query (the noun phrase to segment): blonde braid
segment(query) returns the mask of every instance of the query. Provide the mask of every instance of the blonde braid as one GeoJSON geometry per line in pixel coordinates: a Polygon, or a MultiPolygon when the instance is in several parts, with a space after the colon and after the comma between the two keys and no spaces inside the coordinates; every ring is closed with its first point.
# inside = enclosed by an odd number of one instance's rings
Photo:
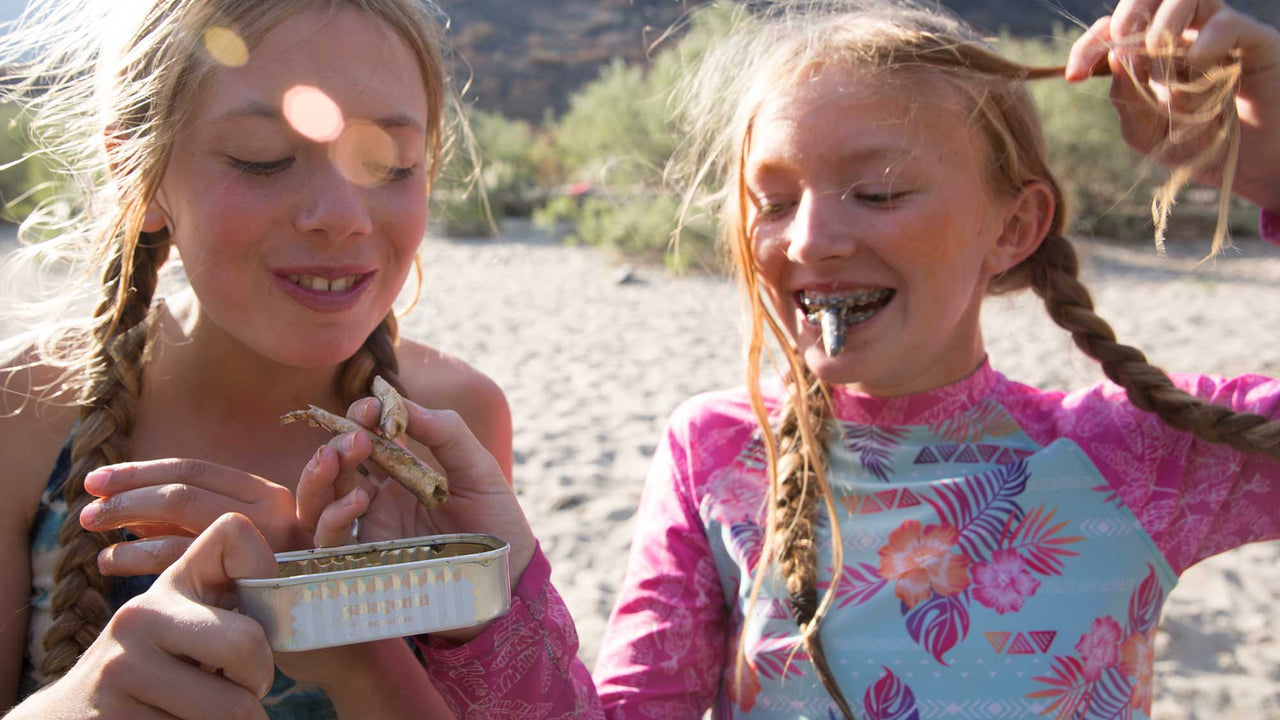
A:
{"type": "Polygon", "coordinates": [[[1078,279],[1078,261],[1072,245],[1059,233],[1051,233],[1028,261],[1031,287],[1043,300],[1053,321],[1071,332],[1075,342],[1086,354],[1100,362],[1106,376],[1124,388],[1130,401],[1137,407],[1154,414],[1171,427],[1192,433],[1200,439],[1229,446],[1244,453],[1263,452],[1280,457],[1280,424],[1257,414],[1234,412],[1225,407],[1201,400],[1175,387],[1167,374],[1150,364],[1142,352],[1132,347],[1118,343],[1111,327],[1093,312],[1092,300],[1086,288],[1078,279]]]}
{"type": "Polygon", "coordinates": [[[797,619],[804,623],[811,620],[817,608],[816,577],[817,558],[815,545],[814,526],[818,496],[814,468],[825,464],[823,446],[827,433],[824,426],[828,411],[821,394],[821,385],[805,369],[805,376],[794,382],[801,387],[791,387],[792,399],[787,402],[781,413],[777,435],[779,455],[776,468],[776,491],[769,523],[774,539],[775,556],[786,585],[790,602],[796,610],[797,619]],[[805,414],[804,420],[812,431],[817,447],[808,447],[801,431],[801,411],[805,414]],[[803,409],[798,401],[801,394],[806,395],[803,409]]]}
{"type": "Polygon", "coordinates": [[[39,669],[47,682],[64,674],[100,633],[111,613],[107,600],[113,582],[99,573],[96,558],[102,549],[123,539],[118,531],[90,533],[79,522],[80,511],[94,498],[84,491],[84,478],[94,469],[130,459],[129,437],[133,429],[141,383],[142,367],[148,336],[150,304],[155,290],[159,267],[167,256],[168,243],[160,242],[121,243],[119,252],[108,262],[103,280],[105,297],[95,311],[94,343],[97,347],[80,401],[79,421],[72,441],[70,470],[62,491],[68,509],[59,531],[60,550],[53,576],[55,586],[51,598],[52,623],[42,640],[46,652],[39,669]]]}
{"type": "Polygon", "coordinates": [[[371,393],[369,387],[374,376],[379,375],[402,394],[406,394],[398,373],[398,361],[395,351],[399,341],[398,324],[394,311],[390,311],[380,324],[373,330],[359,350],[345,362],[339,374],[338,389],[345,402],[350,403],[371,393]]]}
{"type": "Polygon", "coordinates": [[[854,716],[827,662],[816,622],[819,606],[816,578],[818,560],[814,530],[819,499],[831,493],[820,475],[826,471],[825,445],[831,430],[828,420],[831,415],[829,395],[821,382],[806,368],[790,390],[790,399],[782,409],[777,436],[779,457],[776,465],[774,498],[769,519],[769,531],[774,543],[774,555],[785,582],[793,615],[802,631],[803,644],[825,688],[848,720],[853,720],[854,716]]]}

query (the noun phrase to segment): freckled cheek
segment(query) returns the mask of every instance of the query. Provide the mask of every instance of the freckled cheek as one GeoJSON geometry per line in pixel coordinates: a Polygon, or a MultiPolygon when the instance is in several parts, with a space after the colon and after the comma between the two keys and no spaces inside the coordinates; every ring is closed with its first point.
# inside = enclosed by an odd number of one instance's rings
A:
{"type": "Polygon", "coordinates": [[[785,254],[785,246],[775,242],[753,242],[753,266],[764,295],[773,306],[786,329],[793,335],[795,330],[794,307],[790,293],[783,287],[788,263],[785,254]]]}
{"type": "Polygon", "coordinates": [[[236,233],[230,237],[253,235],[253,230],[277,222],[290,220],[293,205],[277,195],[237,183],[228,183],[219,187],[212,188],[210,193],[202,196],[201,205],[213,209],[204,220],[210,228],[216,227],[225,232],[236,233]]]}
{"type": "Polygon", "coordinates": [[[428,199],[424,185],[415,183],[411,188],[400,189],[381,198],[373,210],[375,221],[381,228],[382,233],[393,241],[398,253],[412,256],[416,251],[426,231],[428,218],[428,199]]]}

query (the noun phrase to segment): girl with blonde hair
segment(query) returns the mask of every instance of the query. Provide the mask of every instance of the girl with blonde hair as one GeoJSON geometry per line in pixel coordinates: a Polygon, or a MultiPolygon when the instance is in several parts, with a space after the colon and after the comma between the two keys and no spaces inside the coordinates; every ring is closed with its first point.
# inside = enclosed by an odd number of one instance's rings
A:
{"type": "Polygon", "coordinates": [[[1280,204],[1280,33],[1213,0],[1124,0],[1074,47],[1066,68],[1033,69],[1001,59],[959,21],[938,11],[895,2],[747,2],[741,27],[713,49],[687,85],[694,186],[722,168],[722,226],[750,308],[747,387],[697,396],[676,410],[656,454],[638,513],[627,574],[600,650],[593,691],[578,683],[557,623],[530,624],[563,612],[551,599],[521,611],[446,655],[457,678],[516,677],[546,645],[561,671],[541,675],[540,693],[497,695],[491,683],[458,684],[446,694],[459,717],[486,717],[487,707],[521,707],[527,717],[697,718],[710,708],[715,717],[920,719],[966,711],[977,717],[1137,718],[1151,715],[1154,636],[1161,608],[1181,571],[1203,558],[1246,543],[1280,537],[1280,383],[1261,377],[1168,376],[1114,336],[1077,277],[1077,258],[1065,234],[1065,210],[1025,82],[1044,76],[1079,80],[1104,68],[1112,74],[1115,104],[1130,144],[1204,182],[1223,184],[1265,209],[1262,228],[1274,241],[1280,204]],[[1069,394],[1029,387],[1006,378],[988,364],[978,318],[983,297],[1028,288],[1042,298],[1050,315],[1105,372],[1111,381],[1069,394]],[[762,374],[768,346],[776,347],[777,375],[762,374]]]}
{"type": "MultiPolygon", "coordinates": [[[[954,18],[901,4],[809,2],[770,11],[712,54],[692,85],[699,171],[724,163],[723,226],[751,309],[747,388],[698,396],[675,411],[639,509],[630,566],[602,646],[596,678],[605,711],[662,702],[689,718],[712,706],[720,717],[930,717],[955,706],[998,715],[1073,718],[1147,717],[1150,713],[1155,628],[1164,601],[1182,571],[1197,561],[1247,542],[1280,537],[1280,383],[1257,377],[1168,376],[1116,337],[1094,310],[1065,231],[1063,198],[1052,172],[1026,81],[1065,73],[1024,67],[999,58],[954,18]],[[1112,381],[1069,394],[1034,389],[1006,378],[988,364],[978,318],[984,296],[1029,288],[1112,381]],[[780,378],[758,376],[770,342],[780,348],[780,378]],[[1097,527],[1125,528],[1119,536],[1092,531],[1097,527]]],[[[1065,75],[1079,80],[1106,61],[1127,140],[1158,160],[1173,161],[1211,183],[1234,180],[1235,192],[1274,212],[1280,209],[1280,34],[1216,2],[1125,0],[1074,48],[1065,75]],[[1227,87],[1213,113],[1195,114],[1187,102],[1213,100],[1213,82],[1227,87]],[[1148,58],[1171,58],[1181,77],[1162,76],[1148,58]],[[1240,169],[1232,175],[1233,143],[1239,142],[1240,169]]]]}
{"type": "MultiPolygon", "coordinates": [[[[533,554],[533,542],[508,481],[512,460],[510,418],[504,395],[489,379],[454,357],[398,336],[395,309],[427,225],[428,196],[441,156],[449,98],[437,12],[421,0],[37,0],[5,37],[6,97],[25,105],[41,154],[62,171],[70,197],[48,205],[22,229],[35,240],[5,265],[27,296],[60,271],[55,297],[6,304],[7,311],[28,310],[29,331],[8,340],[0,387],[0,454],[6,461],[6,502],[0,504],[0,617],[0,708],[27,697],[12,717],[81,717],[100,711],[114,717],[402,717],[429,713],[440,704],[422,666],[404,642],[386,642],[276,658],[286,675],[276,675],[260,627],[225,609],[227,579],[271,568],[269,553],[311,547],[317,525],[300,519],[293,492],[304,466],[336,467],[340,451],[367,449],[366,435],[329,436],[319,429],[279,428],[281,414],[311,404],[342,412],[380,375],[424,407],[409,434],[419,455],[449,469],[430,449],[466,441],[484,448],[489,472],[456,476],[448,513],[424,519],[431,532],[488,532],[511,537],[511,570],[518,576],[533,554]],[[163,268],[177,266],[186,276],[170,293],[158,288],[163,268]],[[91,299],[90,311],[75,317],[77,296],[91,299]],[[194,536],[209,533],[183,558],[194,536]]],[[[370,528],[397,518],[409,495],[376,475],[343,490],[345,522],[361,514],[370,528]]]]}

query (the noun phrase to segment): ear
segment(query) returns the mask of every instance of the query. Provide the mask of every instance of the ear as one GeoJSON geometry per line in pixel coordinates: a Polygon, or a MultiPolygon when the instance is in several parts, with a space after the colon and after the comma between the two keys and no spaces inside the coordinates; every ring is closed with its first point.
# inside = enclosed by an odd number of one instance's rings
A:
{"type": "MultiPolygon", "coordinates": [[[[148,204],[144,216],[141,231],[149,233],[155,233],[166,229],[168,225],[167,216],[159,204],[157,199],[153,198],[148,204]]],[[[106,128],[104,132],[104,142],[109,171],[114,177],[120,168],[115,156],[121,141],[118,136],[116,127],[112,125],[106,128]]]]}
{"type": "Polygon", "coordinates": [[[993,277],[1014,267],[1034,253],[1048,233],[1056,208],[1055,196],[1047,182],[1036,180],[1025,185],[1014,200],[1006,208],[999,234],[989,251],[986,260],[986,269],[993,277]]]}
{"type": "Polygon", "coordinates": [[[153,198],[148,204],[144,216],[141,231],[148,233],[156,233],[166,229],[168,225],[167,216],[159,204],[157,200],[153,198]]]}

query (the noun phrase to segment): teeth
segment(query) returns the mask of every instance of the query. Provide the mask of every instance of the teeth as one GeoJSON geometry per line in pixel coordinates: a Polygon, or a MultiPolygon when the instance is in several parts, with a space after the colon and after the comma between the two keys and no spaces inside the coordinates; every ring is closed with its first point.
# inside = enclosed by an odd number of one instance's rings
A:
{"type": "Polygon", "coordinates": [[[801,300],[806,310],[818,310],[829,307],[845,307],[875,302],[882,299],[892,291],[885,289],[876,289],[847,293],[825,295],[813,293],[802,293],[801,300]]]}
{"type": "Polygon", "coordinates": [[[821,325],[824,348],[829,357],[836,357],[843,349],[846,335],[850,327],[861,323],[871,318],[878,311],[873,308],[858,310],[859,306],[868,305],[880,302],[892,294],[890,289],[878,289],[833,295],[810,295],[806,293],[801,295],[800,301],[810,322],[814,322],[821,325]]]}
{"type": "Polygon", "coordinates": [[[289,280],[300,287],[321,292],[344,292],[354,285],[359,279],[360,275],[354,275],[338,278],[331,281],[317,276],[303,275],[294,274],[289,276],[289,280]]]}

